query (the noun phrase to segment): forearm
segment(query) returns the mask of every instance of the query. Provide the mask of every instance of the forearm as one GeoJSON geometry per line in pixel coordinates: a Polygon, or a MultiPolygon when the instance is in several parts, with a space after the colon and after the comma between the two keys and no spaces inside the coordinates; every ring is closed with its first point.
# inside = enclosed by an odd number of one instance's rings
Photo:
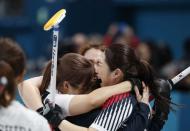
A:
{"type": "Polygon", "coordinates": [[[95,90],[89,94],[88,95],[89,100],[91,100],[91,103],[94,107],[95,108],[100,106],[108,99],[112,96],[119,94],[120,94],[131,91],[131,86],[130,82],[126,81],[124,82],[122,82],[122,83],[111,86],[99,88],[100,89],[95,90]]]}
{"type": "MultiPolygon", "coordinates": [[[[39,108],[43,106],[40,94],[38,87],[37,87],[39,83],[37,81],[36,83],[36,78],[32,78],[33,79],[26,80],[18,85],[19,92],[21,97],[22,97],[22,99],[27,107],[33,110],[37,110],[39,108]]],[[[38,77],[37,78],[39,80],[42,78],[38,77]]]]}
{"type": "Polygon", "coordinates": [[[131,83],[128,81],[124,81],[126,82],[122,82],[122,83],[111,86],[103,87],[96,90],[95,90],[89,94],[88,95],[88,99],[92,101],[91,102],[93,108],[96,108],[100,106],[108,99],[112,96],[120,94],[131,91],[131,83]]]}
{"type": "Polygon", "coordinates": [[[112,96],[115,95],[130,91],[131,90],[131,86],[130,82],[126,82],[128,81],[112,86],[104,87],[97,89],[90,93],[86,95],[76,95],[71,101],[69,107],[69,111],[71,115],[76,115],[88,112],[102,105],[108,99],[112,96]]]}
{"type": "Polygon", "coordinates": [[[97,131],[95,129],[91,128],[87,128],[75,125],[66,120],[63,120],[59,126],[59,129],[62,131],[97,131]]]}

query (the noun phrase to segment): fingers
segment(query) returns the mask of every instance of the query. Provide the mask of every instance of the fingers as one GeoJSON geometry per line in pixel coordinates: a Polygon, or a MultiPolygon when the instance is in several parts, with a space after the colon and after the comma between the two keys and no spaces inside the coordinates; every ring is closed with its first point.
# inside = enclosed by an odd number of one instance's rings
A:
{"type": "Polygon", "coordinates": [[[141,102],[148,104],[149,102],[149,87],[144,84],[146,83],[142,82],[143,88],[143,94],[141,102]]]}
{"type": "Polygon", "coordinates": [[[136,88],[134,88],[137,100],[139,103],[141,101],[142,97],[140,94],[139,90],[137,86],[134,87],[136,88]]]}
{"type": "Polygon", "coordinates": [[[142,95],[141,95],[137,86],[136,85],[134,89],[135,91],[136,97],[138,102],[142,102],[146,104],[150,103],[149,102],[149,87],[144,84],[146,83],[142,82],[143,90],[143,91],[142,95]]]}
{"type": "Polygon", "coordinates": [[[149,94],[149,87],[144,84],[146,83],[142,82],[143,88],[143,92],[148,92],[149,94]]]}
{"type": "Polygon", "coordinates": [[[137,86],[134,87],[134,88],[136,96],[139,96],[140,94],[139,90],[137,86]]]}
{"type": "Polygon", "coordinates": [[[143,88],[143,97],[149,97],[149,87],[144,84],[146,83],[142,82],[143,88]]]}

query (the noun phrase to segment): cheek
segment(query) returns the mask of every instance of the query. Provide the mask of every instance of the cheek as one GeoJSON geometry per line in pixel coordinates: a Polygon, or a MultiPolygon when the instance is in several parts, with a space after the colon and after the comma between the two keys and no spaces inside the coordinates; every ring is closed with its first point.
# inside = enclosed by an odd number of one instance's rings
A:
{"type": "Polygon", "coordinates": [[[106,72],[105,68],[101,67],[99,67],[97,68],[97,72],[100,76],[101,77],[106,77],[107,75],[107,70],[106,72]]]}
{"type": "Polygon", "coordinates": [[[102,84],[103,82],[104,86],[108,86],[111,85],[112,82],[110,81],[112,81],[110,76],[109,73],[110,72],[108,72],[104,70],[104,71],[101,72],[102,84]]]}
{"type": "Polygon", "coordinates": [[[69,88],[64,86],[60,86],[58,90],[61,94],[68,94],[69,90],[69,88]]]}
{"type": "Polygon", "coordinates": [[[68,92],[68,88],[63,88],[61,92],[63,94],[67,94],[68,92]]]}
{"type": "Polygon", "coordinates": [[[112,85],[112,82],[109,76],[104,75],[103,79],[102,77],[102,82],[101,86],[108,86],[112,85]]]}

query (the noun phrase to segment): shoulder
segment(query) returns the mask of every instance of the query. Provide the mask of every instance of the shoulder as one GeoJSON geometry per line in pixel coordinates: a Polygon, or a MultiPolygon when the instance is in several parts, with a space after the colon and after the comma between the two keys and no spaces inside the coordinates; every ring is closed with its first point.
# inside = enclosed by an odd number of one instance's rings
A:
{"type": "Polygon", "coordinates": [[[16,110],[20,112],[20,115],[19,115],[24,122],[25,123],[26,123],[32,127],[32,126],[37,129],[38,129],[42,128],[40,129],[46,128],[44,129],[49,129],[49,125],[47,121],[44,117],[40,115],[36,112],[25,107],[19,103],[18,102],[14,102],[14,104],[13,105],[18,109],[16,110]]]}

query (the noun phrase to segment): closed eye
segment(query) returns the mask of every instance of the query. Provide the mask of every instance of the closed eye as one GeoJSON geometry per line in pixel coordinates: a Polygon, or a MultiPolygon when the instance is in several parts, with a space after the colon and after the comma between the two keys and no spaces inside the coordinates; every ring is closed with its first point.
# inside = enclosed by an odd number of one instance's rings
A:
{"type": "Polygon", "coordinates": [[[97,61],[97,65],[100,66],[102,65],[102,62],[101,61],[97,61]]]}

